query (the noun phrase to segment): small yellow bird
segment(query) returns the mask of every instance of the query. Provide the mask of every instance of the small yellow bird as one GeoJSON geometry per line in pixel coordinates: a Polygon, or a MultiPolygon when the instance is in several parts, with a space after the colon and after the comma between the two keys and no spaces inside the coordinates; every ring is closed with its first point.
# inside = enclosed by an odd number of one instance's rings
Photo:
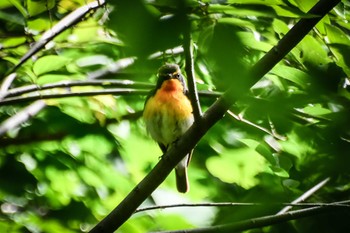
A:
{"type": "MultiPolygon", "coordinates": [[[[160,67],[158,74],[158,79],[156,87],[147,98],[145,104],[143,115],[146,125],[146,129],[151,136],[159,145],[164,154],[187,130],[194,123],[193,111],[191,103],[188,97],[188,91],[179,66],[175,64],[167,64],[160,67]]],[[[182,193],[185,193],[189,191],[189,184],[187,170],[191,157],[192,150],[183,160],[179,162],[175,168],[177,190],[182,193]]]]}

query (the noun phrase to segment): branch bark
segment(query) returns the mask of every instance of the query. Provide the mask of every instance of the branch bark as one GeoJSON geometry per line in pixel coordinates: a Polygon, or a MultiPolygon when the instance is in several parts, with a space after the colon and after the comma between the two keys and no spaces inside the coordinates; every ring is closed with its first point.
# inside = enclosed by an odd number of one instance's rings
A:
{"type": "Polygon", "coordinates": [[[191,34],[190,26],[190,22],[187,23],[189,24],[185,26],[184,37],[184,50],[186,63],[185,67],[185,71],[187,76],[187,80],[189,91],[189,97],[192,105],[193,111],[193,113],[195,121],[199,121],[202,115],[202,113],[200,103],[196,86],[196,82],[194,72],[194,65],[193,50],[191,34]]]}
{"type": "MultiPolygon", "coordinates": [[[[231,96],[239,97],[232,93],[233,87],[231,87],[205,112],[200,121],[196,121],[193,125],[167,153],[162,158],[152,171],[137,185],[117,207],[90,231],[91,233],[112,232],[119,228],[134,212],[141,203],[162,183],[172,170],[189,151],[193,149],[198,142],[204,135],[215,123],[221,119],[229,108],[234,102],[231,96]]],[[[301,19],[285,36],[282,40],[263,57],[259,62],[254,65],[250,74],[251,80],[251,86],[256,82],[284,57],[296,44],[300,42],[307,33],[315,26],[317,22],[335,6],[341,1],[339,0],[321,0],[308,12],[318,17],[301,19]]],[[[308,212],[303,211],[300,215],[320,211],[320,208],[316,207],[308,212]]],[[[288,217],[290,213],[277,216],[281,219],[288,217]]],[[[249,86],[243,88],[249,89],[249,86]]]]}

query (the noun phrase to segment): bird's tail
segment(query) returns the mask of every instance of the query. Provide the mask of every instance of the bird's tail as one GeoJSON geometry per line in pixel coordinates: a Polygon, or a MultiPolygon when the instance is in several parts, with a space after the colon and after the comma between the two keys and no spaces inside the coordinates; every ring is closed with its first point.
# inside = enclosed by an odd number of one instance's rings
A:
{"type": "Polygon", "coordinates": [[[189,161],[189,156],[191,155],[187,155],[184,159],[181,160],[175,168],[176,182],[177,190],[182,193],[185,193],[189,191],[189,184],[187,170],[188,165],[189,161]]]}

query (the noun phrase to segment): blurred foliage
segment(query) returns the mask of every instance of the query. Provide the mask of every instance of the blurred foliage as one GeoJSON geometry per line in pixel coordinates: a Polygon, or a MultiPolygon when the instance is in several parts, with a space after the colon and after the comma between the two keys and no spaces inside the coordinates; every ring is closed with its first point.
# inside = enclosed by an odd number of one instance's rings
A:
{"type": "MultiPolygon", "coordinates": [[[[344,0],[326,16],[285,58],[246,93],[241,93],[241,87],[248,82],[243,79],[245,72],[282,38],[299,19],[310,16],[306,12],[318,1],[284,0],[266,0],[186,1],[186,6],[171,0],[129,1],[112,1],[84,18],[73,27],[68,28],[17,69],[11,88],[48,84],[64,81],[88,81],[89,74],[115,68],[116,62],[127,57],[137,57],[136,62],[119,72],[102,77],[118,80],[130,79],[134,81],[154,82],[157,68],[165,62],[176,62],[183,67],[184,57],[182,53],[165,54],[151,59],[150,54],[183,45],[183,26],[190,19],[192,35],[195,46],[195,68],[198,90],[225,91],[228,86],[233,85],[240,99],[230,110],[241,118],[228,114],[206,134],[195,149],[189,171],[191,190],[186,196],[176,193],[174,177],[169,177],[143,205],[202,202],[243,202],[266,203],[290,202],[323,179],[330,177],[331,181],[308,200],[323,203],[350,199],[350,96],[349,92],[350,58],[350,3],[344,0]]],[[[0,138],[0,228],[2,232],[74,232],[87,231],[113,209],[156,164],[161,153],[156,144],[147,135],[140,114],[146,96],[131,92],[126,95],[105,95],[49,99],[44,109],[30,120],[10,130],[0,138]]],[[[8,72],[44,33],[70,13],[89,2],[85,0],[40,0],[16,1],[4,0],[0,2],[0,72],[3,84],[8,72]]],[[[283,206],[270,205],[272,207],[184,208],[145,212],[135,215],[121,227],[120,232],[141,232],[206,226],[277,213],[283,206]]],[[[350,213],[342,211],[266,227],[256,232],[348,232],[350,213]]],[[[41,93],[52,94],[90,90],[104,90],[99,86],[91,86],[44,89],[41,93]]],[[[1,123],[30,103],[18,102],[14,105],[0,107],[1,123]]],[[[203,111],[215,101],[214,97],[200,97],[203,111]]]]}

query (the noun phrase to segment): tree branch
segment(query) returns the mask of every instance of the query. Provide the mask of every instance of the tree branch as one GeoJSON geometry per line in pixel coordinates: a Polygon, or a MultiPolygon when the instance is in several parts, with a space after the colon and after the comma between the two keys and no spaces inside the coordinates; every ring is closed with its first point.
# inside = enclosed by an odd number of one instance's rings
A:
{"type": "MultiPolygon", "coordinates": [[[[189,151],[193,149],[198,142],[204,135],[216,122],[220,120],[234,102],[231,96],[242,97],[232,93],[234,88],[231,87],[204,113],[200,121],[196,121],[190,128],[178,141],[175,146],[171,147],[154,168],[127,196],[117,207],[90,231],[91,233],[112,232],[119,228],[132,214],[143,201],[162,183],[172,170],[183,158],[189,151]]],[[[297,43],[301,41],[306,34],[315,26],[317,22],[335,6],[341,0],[321,0],[308,12],[314,15],[318,15],[318,17],[301,19],[285,36],[282,40],[259,61],[253,66],[250,74],[251,80],[250,86],[243,87],[246,91],[284,57],[297,43]]],[[[313,214],[319,212],[328,207],[313,207],[308,211],[302,210],[298,216],[313,214]]],[[[288,213],[282,215],[278,215],[279,220],[286,219],[292,215],[288,213]]],[[[246,222],[240,225],[246,225],[246,222]]]]}
{"type": "Polygon", "coordinates": [[[229,110],[229,111],[226,112],[232,117],[238,121],[242,122],[255,128],[268,134],[277,139],[282,140],[286,140],[286,138],[285,137],[267,129],[252,122],[243,118],[244,117],[239,114],[238,115],[233,113],[233,112],[229,110]]]}
{"type": "Polygon", "coordinates": [[[7,132],[17,127],[21,124],[25,122],[42,110],[46,105],[44,101],[40,100],[33,103],[22,110],[15,115],[5,120],[0,126],[0,136],[4,135],[7,132]]]}
{"type": "Polygon", "coordinates": [[[8,73],[14,72],[26,61],[32,56],[42,49],[46,44],[52,40],[58,35],[65,31],[66,29],[71,27],[77,23],[91,11],[97,9],[105,4],[105,0],[99,0],[92,2],[88,3],[72,12],[61,20],[55,25],[50,29],[45,32],[39,40],[34,45],[20,60],[8,73]]]}
{"type": "MultiPolygon", "coordinates": [[[[292,204],[297,204],[297,203],[305,201],[308,198],[325,185],[327,184],[330,179],[328,176],[327,178],[323,180],[313,187],[305,192],[305,193],[293,201],[292,204]]],[[[291,209],[292,209],[292,205],[288,205],[290,206],[287,206],[277,213],[276,215],[278,215],[286,213],[291,209]]]]}
{"type": "Polygon", "coordinates": [[[16,78],[17,74],[15,73],[11,73],[11,74],[5,77],[4,80],[1,85],[0,90],[0,101],[4,98],[6,97],[7,92],[13,81],[16,78]]]}
{"type": "Polygon", "coordinates": [[[349,207],[338,206],[335,202],[333,206],[326,206],[312,207],[299,210],[291,211],[290,212],[277,215],[271,215],[245,220],[230,224],[220,225],[204,228],[190,229],[186,230],[166,231],[162,231],[162,233],[185,233],[183,232],[192,233],[210,233],[239,232],[251,229],[258,228],[275,224],[287,221],[301,218],[306,217],[337,210],[347,208],[349,207]]]}
{"type": "MultiPolygon", "coordinates": [[[[136,95],[145,95],[149,94],[149,89],[144,89],[122,88],[109,88],[102,90],[93,90],[73,91],[67,90],[66,89],[67,93],[42,93],[37,90],[37,93],[32,94],[29,96],[17,96],[5,98],[4,100],[0,100],[0,106],[3,106],[17,104],[25,102],[33,101],[41,99],[49,99],[62,98],[82,96],[88,96],[107,95],[111,94],[116,95],[127,95],[131,94],[136,95]]],[[[219,92],[199,91],[199,94],[204,97],[208,97],[212,98],[213,97],[218,98],[223,94],[219,92]]],[[[27,87],[29,89],[33,88],[33,85],[27,87]]],[[[36,86],[36,88],[40,89],[40,87],[36,86]]],[[[62,88],[64,85],[62,83],[62,88]]],[[[152,85],[154,84],[149,84],[152,85]]]]}
{"type": "Polygon", "coordinates": [[[325,206],[342,207],[346,207],[350,208],[350,199],[345,201],[333,203],[268,203],[270,204],[262,203],[246,203],[238,202],[240,203],[226,202],[222,202],[216,203],[218,202],[210,203],[186,203],[167,205],[163,205],[151,206],[142,208],[138,208],[135,212],[135,214],[141,212],[149,211],[151,210],[166,209],[171,208],[192,207],[226,207],[247,206],[253,207],[256,206],[264,206],[268,207],[273,206],[283,206],[304,207],[316,207],[325,206]]]}
{"type": "Polygon", "coordinates": [[[79,91],[71,92],[69,91],[65,93],[57,93],[45,94],[37,93],[36,95],[28,96],[13,97],[7,98],[1,101],[0,102],[0,106],[8,105],[13,104],[18,104],[24,102],[32,101],[40,99],[46,99],[63,98],[67,97],[86,96],[108,95],[112,94],[117,95],[129,95],[127,94],[147,95],[149,92],[149,90],[142,89],[122,88],[115,88],[113,89],[96,90],[84,91],[79,91]]]}
{"type": "Polygon", "coordinates": [[[194,65],[193,50],[191,34],[190,22],[187,18],[187,21],[186,19],[187,25],[185,25],[184,36],[184,43],[185,63],[186,61],[185,69],[189,91],[189,96],[193,110],[193,113],[195,121],[199,121],[202,115],[202,113],[200,103],[196,86],[196,82],[194,72],[194,65]]]}
{"type": "Polygon", "coordinates": [[[57,82],[55,83],[45,84],[41,86],[33,84],[12,89],[3,94],[7,97],[17,96],[34,92],[58,88],[69,88],[79,86],[91,86],[110,87],[108,86],[114,87],[112,86],[121,87],[130,86],[136,88],[145,88],[149,89],[154,87],[154,84],[152,84],[144,82],[137,82],[130,80],[119,80],[110,79],[106,79],[102,80],[94,80],[78,81],[74,80],[74,81],[69,80],[57,82]]]}

